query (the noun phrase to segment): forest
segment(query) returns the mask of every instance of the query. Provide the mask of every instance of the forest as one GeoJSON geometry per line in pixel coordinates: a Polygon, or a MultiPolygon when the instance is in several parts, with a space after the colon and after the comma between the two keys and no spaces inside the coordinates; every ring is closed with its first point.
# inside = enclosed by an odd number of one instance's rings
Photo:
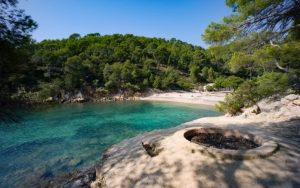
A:
{"type": "Polygon", "coordinates": [[[0,90],[1,104],[5,104],[14,101],[32,102],[36,103],[43,102],[50,97],[56,100],[60,100],[67,94],[73,94],[81,92],[92,97],[105,96],[110,94],[121,93],[132,95],[137,92],[143,92],[150,88],[154,88],[162,90],[187,90],[196,89],[208,83],[215,83],[206,88],[210,91],[217,91],[221,89],[233,90],[231,94],[227,95],[226,100],[217,106],[221,110],[234,114],[238,112],[244,107],[251,106],[263,98],[276,94],[299,92],[300,60],[300,0],[294,0],[246,1],[242,0],[227,0],[226,3],[234,12],[219,22],[210,23],[202,36],[203,40],[210,45],[208,49],[201,48],[175,39],[150,38],[125,34],[102,35],[98,33],[93,33],[83,36],[76,33],[72,34],[67,38],[59,40],[45,40],[37,43],[31,36],[31,32],[39,25],[23,11],[18,8],[16,0],[2,0],[0,4],[0,24],[1,28],[0,39],[0,90]]]}
{"type": "Polygon", "coordinates": [[[71,92],[81,91],[85,93],[96,93],[100,94],[111,93],[135,92],[142,91],[148,88],[155,88],[163,90],[170,89],[177,89],[188,90],[193,88],[200,80],[205,81],[212,81],[216,76],[216,72],[206,55],[204,49],[196,46],[191,45],[175,39],[168,40],[156,38],[150,38],[134,36],[129,34],[125,35],[118,34],[101,36],[100,34],[94,33],[82,37],[78,34],[72,34],[68,39],[56,40],[46,40],[39,43],[30,43],[25,49],[28,61],[21,64],[17,74],[15,65],[12,67],[14,74],[7,73],[7,79],[2,81],[3,86],[9,91],[13,92],[17,97],[28,97],[32,100],[41,100],[51,97],[59,98],[62,92],[71,92]]]}

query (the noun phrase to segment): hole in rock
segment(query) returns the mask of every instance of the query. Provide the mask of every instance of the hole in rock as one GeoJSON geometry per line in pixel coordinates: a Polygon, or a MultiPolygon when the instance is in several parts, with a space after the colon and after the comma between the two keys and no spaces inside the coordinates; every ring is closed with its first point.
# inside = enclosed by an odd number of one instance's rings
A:
{"type": "Polygon", "coordinates": [[[242,150],[246,150],[256,148],[260,146],[261,144],[255,140],[253,135],[249,134],[241,133],[237,131],[226,130],[210,128],[202,128],[200,129],[195,129],[185,132],[184,137],[188,140],[192,142],[197,144],[202,145],[209,147],[214,147],[220,149],[242,150]]]}

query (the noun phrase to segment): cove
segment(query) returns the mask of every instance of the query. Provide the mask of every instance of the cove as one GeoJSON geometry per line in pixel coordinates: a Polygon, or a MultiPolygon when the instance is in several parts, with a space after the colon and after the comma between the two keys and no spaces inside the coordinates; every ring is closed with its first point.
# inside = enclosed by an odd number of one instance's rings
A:
{"type": "Polygon", "coordinates": [[[113,102],[97,104],[93,103],[77,104],[59,105],[23,111],[18,111],[21,119],[17,122],[0,124],[0,187],[24,187],[24,185],[34,187],[36,181],[53,177],[75,170],[82,169],[94,165],[100,161],[102,152],[113,144],[117,143],[123,140],[151,130],[170,128],[194,119],[209,116],[217,116],[222,114],[215,111],[211,108],[186,104],[142,101],[131,101],[129,102],[113,102]]]}

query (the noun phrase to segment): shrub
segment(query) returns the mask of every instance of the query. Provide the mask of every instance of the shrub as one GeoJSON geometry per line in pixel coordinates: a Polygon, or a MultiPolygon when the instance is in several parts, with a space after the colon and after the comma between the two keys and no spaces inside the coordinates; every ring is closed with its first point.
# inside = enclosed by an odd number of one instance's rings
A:
{"type": "Polygon", "coordinates": [[[281,94],[285,92],[290,87],[289,82],[288,75],[284,73],[268,72],[257,78],[257,81],[249,80],[244,82],[238,87],[236,91],[226,96],[224,101],[217,105],[217,109],[221,111],[229,113],[233,115],[237,114],[244,107],[250,107],[254,105],[263,98],[268,97],[275,94],[281,94]]]}
{"type": "Polygon", "coordinates": [[[125,90],[131,91],[135,92],[140,90],[140,87],[137,85],[132,84],[128,82],[129,83],[124,84],[123,87],[125,90]]]}
{"type": "Polygon", "coordinates": [[[285,92],[289,87],[289,82],[288,75],[284,73],[282,73],[268,72],[259,77],[258,78],[256,84],[257,82],[257,91],[261,97],[267,97],[276,94],[281,94],[285,92]]]}
{"type": "Polygon", "coordinates": [[[207,85],[206,88],[206,90],[210,92],[215,91],[215,87],[211,85],[207,85]]]}
{"type": "Polygon", "coordinates": [[[244,106],[243,101],[240,95],[238,95],[235,93],[230,93],[232,94],[227,94],[225,98],[224,102],[220,102],[216,105],[216,109],[219,111],[228,113],[232,115],[234,115],[238,113],[239,112],[241,112],[241,108],[244,106]]]}
{"type": "Polygon", "coordinates": [[[160,89],[161,87],[161,78],[159,76],[155,76],[154,82],[153,83],[153,87],[157,89],[160,89]]]}
{"type": "Polygon", "coordinates": [[[241,83],[243,83],[244,80],[242,78],[235,76],[230,76],[226,78],[224,85],[225,88],[233,88],[235,90],[238,88],[241,83]]]}
{"type": "Polygon", "coordinates": [[[101,87],[96,89],[96,93],[101,96],[107,96],[109,92],[109,91],[104,88],[101,87]]]}
{"type": "Polygon", "coordinates": [[[194,86],[194,84],[190,81],[186,79],[181,78],[181,80],[180,78],[177,82],[177,84],[181,89],[185,90],[189,90],[193,88],[194,86]]]}
{"type": "Polygon", "coordinates": [[[215,72],[213,68],[209,67],[211,68],[209,68],[205,66],[201,71],[201,74],[204,79],[209,82],[213,82],[216,77],[217,77],[217,73],[215,72]]]}
{"type": "Polygon", "coordinates": [[[107,90],[112,92],[117,90],[117,85],[116,81],[112,80],[110,80],[105,83],[105,87],[107,90]]]}
{"type": "Polygon", "coordinates": [[[146,77],[143,81],[142,86],[144,87],[148,87],[149,86],[149,82],[147,78],[146,77]]]}
{"type": "Polygon", "coordinates": [[[219,77],[215,79],[214,85],[216,89],[223,88],[224,87],[224,83],[226,78],[224,77],[219,77]]]}
{"type": "Polygon", "coordinates": [[[54,79],[53,81],[49,83],[45,82],[40,82],[38,88],[39,86],[38,96],[39,96],[41,100],[47,99],[48,97],[52,97],[58,94],[62,86],[62,81],[59,79],[54,79]]]}
{"type": "Polygon", "coordinates": [[[162,80],[161,81],[161,88],[166,89],[170,89],[168,88],[175,89],[177,87],[176,82],[177,82],[177,78],[179,77],[178,73],[173,69],[167,69],[163,76],[162,80]]]}
{"type": "Polygon", "coordinates": [[[235,115],[239,112],[241,112],[242,107],[248,107],[252,106],[257,103],[257,101],[261,99],[260,95],[257,92],[257,87],[255,82],[251,80],[247,80],[240,85],[237,90],[230,94],[226,95],[224,102],[220,102],[216,107],[219,111],[225,112],[231,114],[231,115],[235,115]]]}
{"type": "Polygon", "coordinates": [[[220,88],[228,88],[236,90],[239,86],[244,80],[242,78],[235,76],[230,76],[226,78],[224,77],[219,77],[216,79],[215,80],[215,88],[219,89],[220,88]]]}

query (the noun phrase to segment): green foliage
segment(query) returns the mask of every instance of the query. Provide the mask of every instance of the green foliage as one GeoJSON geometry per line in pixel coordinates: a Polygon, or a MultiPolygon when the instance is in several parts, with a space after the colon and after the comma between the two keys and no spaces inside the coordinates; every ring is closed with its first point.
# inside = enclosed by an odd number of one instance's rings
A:
{"type": "Polygon", "coordinates": [[[186,90],[190,90],[196,86],[188,79],[186,78],[179,78],[181,79],[177,80],[177,84],[180,89],[186,90]]]}
{"type": "Polygon", "coordinates": [[[10,103],[18,103],[29,98],[25,93],[17,93],[21,90],[26,91],[23,85],[30,85],[33,83],[37,84],[34,74],[34,66],[28,61],[31,57],[33,49],[32,45],[32,41],[30,37],[32,31],[37,28],[36,22],[22,10],[17,7],[18,0],[0,0],[0,89],[0,121],[14,121],[15,117],[14,118],[15,113],[10,111],[9,106],[3,107],[3,105],[10,105],[10,103]]]}
{"type": "Polygon", "coordinates": [[[257,101],[261,99],[258,93],[257,92],[257,87],[255,82],[251,80],[247,80],[239,86],[237,90],[232,93],[226,95],[224,102],[220,102],[217,106],[217,109],[224,112],[234,115],[240,112],[243,107],[248,107],[252,106],[257,103],[257,101]]]}
{"type": "Polygon", "coordinates": [[[153,83],[153,87],[157,89],[161,89],[161,82],[162,82],[160,77],[159,76],[155,76],[154,82],[153,83]]]}
{"type": "Polygon", "coordinates": [[[140,87],[137,85],[136,85],[129,83],[125,83],[125,86],[124,84],[123,88],[128,91],[132,91],[135,92],[140,90],[140,87]]]}
{"type": "MultiPolygon", "coordinates": [[[[215,88],[228,87],[236,90],[227,96],[225,101],[219,105],[219,109],[234,114],[238,113],[243,107],[247,107],[253,105],[260,99],[275,94],[281,94],[291,87],[295,90],[299,89],[300,57],[300,36],[299,27],[300,21],[298,12],[300,11],[300,1],[285,0],[252,1],[236,0],[227,0],[226,4],[233,9],[234,13],[226,17],[219,23],[211,23],[205,31],[203,38],[207,43],[213,45],[208,48],[208,53],[212,63],[223,69],[222,73],[227,76],[233,73],[239,77],[220,77],[215,80],[215,88]],[[241,84],[244,79],[247,80],[241,84]]],[[[207,68],[202,71],[203,76],[208,74],[207,68]]]]}
{"type": "Polygon", "coordinates": [[[198,82],[215,83],[213,87],[208,87],[209,90],[224,88],[234,89],[234,92],[227,97],[221,108],[232,113],[236,113],[242,108],[255,103],[259,99],[277,93],[281,93],[291,86],[295,87],[299,85],[300,67],[299,14],[299,1],[285,0],[252,1],[236,0],[226,0],[227,5],[233,8],[235,13],[226,17],[219,23],[211,23],[205,31],[203,39],[211,45],[207,51],[199,47],[191,45],[175,39],[168,40],[157,38],[150,38],[134,36],[129,34],[125,35],[116,34],[103,36],[98,33],[93,33],[82,37],[75,33],[63,40],[47,40],[34,44],[30,38],[30,32],[36,28],[36,23],[28,16],[16,8],[17,0],[4,0],[0,3],[1,15],[6,21],[0,20],[3,27],[0,32],[0,79],[1,93],[18,92],[21,88],[34,96],[40,96],[44,99],[51,96],[56,96],[65,91],[71,92],[82,90],[93,91],[100,95],[105,95],[116,92],[131,93],[144,90],[149,87],[166,90],[171,89],[192,89],[198,82]]]}
{"type": "Polygon", "coordinates": [[[80,34],[76,33],[72,34],[69,36],[70,41],[71,40],[81,39],[79,38],[81,38],[80,34]]]}
{"type": "Polygon", "coordinates": [[[215,91],[215,87],[212,85],[207,85],[206,88],[206,90],[210,92],[215,91]]]}
{"type": "Polygon", "coordinates": [[[256,84],[257,82],[257,90],[258,94],[262,97],[267,97],[276,94],[281,94],[285,92],[289,87],[290,86],[289,83],[288,75],[283,73],[279,73],[271,72],[270,73],[266,73],[259,77],[258,78],[256,84]]]}
{"type": "Polygon", "coordinates": [[[1,0],[0,3],[1,20],[0,21],[1,25],[0,36],[0,41],[2,46],[4,42],[5,43],[11,45],[12,48],[22,46],[23,46],[25,42],[26,44],[30,38],[30,34],[35,28],[36,30],[37,25],[31,18],[31,17],[25,14],[24,11],[17,8],[18,0],[1,0]]]}
{"type": "Polygon", "coordinates": [[[253,67],[254,61],[251,57],[251,56],[246,54],[243,52],[234,52],[232,56],[228,63],[229,68],[231,72],[236,73],[242,69],[245,69],[251,71],[251,70],[253,67]]]}
{"type": "Polygon", "coordinates": [[[204,41],[210,44],[220,43],[221,44],[225,41],[230,40],[232,37],[234,33],[234,28],[229,25],[230,24],[218,23],[213,22],[211,23],[210,23],[205,31],[205,33],[203,36],[204,41]]]}
{"type": "Polygon", "coordinates": [[[214,80],[217,76],[217,74],[211,66],[210,68],[205,66],[201,71],[202,75],[203,78],[208,82],[213,82],[214,80]]]}
{"type": "Polygon", "coordinates": [[[39,90],[38,94],[41,100],[44,100],[50,97],[56,96],[60,91],[62,87],[63,82],[61,80],[57,79],[56,79],[51,83],[47,83],[43,82],[39,83],[38,88],[39,86],[39,90]]]}
{"type": "Polygon", "coordinates": [[[237,113],[241,112],[241,108],[243,107],[243,100],[240,96],[240,95],[231,94],[227,94],[224,101],[220,102],[216,105],[216,109],[222,112],[224,112],[228,113],[232,115],[236,115],[237,113]]]}
{"type": "Polygon", "coordinates": [[[197,83],[199,79],[199,73],[200,71],[199,66],[196,66],[194,65],[190,67],[190,78],[192,79],[193,83],[197,83]]]}
{"type": "MultiPolygon", "coordinates": [[[[110,92],[141,91],[148,87],[153,87],[166,90],[169,89],[178,89],[191,88],[193,84],[188,82],[197,82],[200,77],[200,71],[204,66],[208,66],[208,80],[213,80],[215,76],[215,70],[209,69],[211,65],[203,49],[199,47],[193,46],[175,39],[169,41],[164,39],[140,37],[129,35],[118,35],[120,34],[102,36],[99,34],[90,34],[83,37],[76,33],[71,35],[68,39],[58,40],[46,40],[36,44],[31,63],[33,64],[35,80],[45,83],[52,84],[53,80],[58,79],[63,80],[63,89],[72,92],[80,89],[104,87],[110,92]],[[191,80],[187,77],[190,73],[191,80]]],[[[40,89],[33,83],[32,88],[38,91],[40,89]]]]}
{"type": "Polygon", "coordinates": [[[292,0],[268,0],[264,1],[258,0],[254,1],[234,0],[226,0],[226,4],[233,9],[234,13],[226,17],[219,23],[212,22],[207,28],[204,33],[203,38],[207,43],[219,45],[229,43],[257,31],[273,33],[269,39],[275,40],[279,40],[283,37],[286,37],[286,33],[293,32],[299,30],[299,25],[300,21],[299,17],[298,12],[300,12],[300,2],[292,0]]]}
{"type": "Polygon", "coordinates": [[[31,43],[30,34],[38,25],[32,20],[30,16],[26,15],[23,11],[17,8],[18,0],[1,0],[0,3],[0,76],[0,87],[2,91],[0,94],[3,92],[7,93],[11,93],[15,91],[25,82],[34,78],[29,76],[26,71],[31,68],[28,63],[31,53],[31,43]]]}
{"type": "Polygon", "coordinates": [[[179,76],[175,70],[173,69],[167,69],[163,76],[162,80],[161,81],[161,88],[164,89],[168,89],[168,88],[172,89],[176,89],[177,85],[177,79],[179,76]]]}
{"type": "Polygon", "coordinates": [[[101,96],[105,96],[110,93],[109,92],[109,91],[104,88],[100,87],[102,88],[97,88],[96,90],[96,94],[100,95],[101,96]]]}
{"type": "Polygon", "coordinates": [[[72,57],[67,59],[67,60],[64,66],[64,70],[65,76],[64,81],[65,79],[65,85],[67,90],[73,90],[79,88],[82,83],[83,76],[85,72],[84,73],[84,68],[81,62],[82,62],[79,56],[74,56],[72,57]]]}
{"type": "Polygon", "coordinates": [[[293,53],[299,50],[299,27],[300,21],[299,16],[295,11],[300,11],[300,2],[291,0],[248,1],[232,0],[227,0],[225,3],[233,9],[235,13],[223,18],[220,23],[211,23],[206,30],[203,39],[213,46],[209,47],[208,51],[212,59],[212,63],[220,63],[232,72],[247,77],[253,77],[261,75],[265,72],[279,71],[287,68],[292,69],[299,69],[299,53],[293,53]],[[278,44],[275,45],[271,44],[271,41],[278,44]]]}
{"type": "Polygon", "coordinates": [[[244,80],[242,78],[235,76],[230,76],[228,77],[219,77],[215,80],[214,85],[214,87],[218,89],[223,88],[234,89],[235,91],[244,80]]]}
{"type": "Polygon", "coordinates": [[[242,108],[246,107],[250,107],[254,105],[263,98],[271,96],[275,94],[280,94],[285,93],[289,86],[289,82],[287,74],[281,73],[276,73],[266,73],[262,76],[258,77],[256,81],[252,80],[247,80],[241,84],[239,86],[235,91],[230,94],[226,96],[225,100],[217,105],[217,109],[234,115],[241,111],[242,108]]]}

